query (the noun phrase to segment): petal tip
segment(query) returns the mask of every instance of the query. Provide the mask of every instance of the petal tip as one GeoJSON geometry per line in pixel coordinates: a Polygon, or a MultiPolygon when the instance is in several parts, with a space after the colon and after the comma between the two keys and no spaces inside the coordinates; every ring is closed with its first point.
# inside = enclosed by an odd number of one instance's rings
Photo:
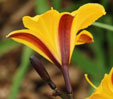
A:
{"type": "Polygon", "coordinates": [[[106,15],[106,11],[104,9],[103,14],[106,15]]]}
{"type": "Polygon", "coordinates": [[[103,5],[98,4],[96,5],[100,6],[101,12],[102,10],[103,15],[106,15],[106,13],[105,9],[103,5]]]}
{"type": "Polygon", "coordinates": [[[113,73],[113,66],[110,72],[113,73]]]}
{"type": "Polygon", "coordinates": [[[6,35],[6,38],[9,38],[9,35],[6,35]]]}
{"type": "Polygon", "coordinates": [[[7,37],[5,38],[10,38],[11,34],[9,34],[5,36],[7,37]]]}
{"type": "Polygon", "coordinates": [[[88,43],[94,43],[94,39],[92,38],[91,37],[92,40],[88,43]]]}
{"type": "Polygon", "coordinates": [[[28,16],[24,16],[22,19],[23,23],[26,21],[27,21],[31,18],[28,16]]]}
{"type": "Polygon", "coordinates": [[[82,44],[93,43],[94,41],[93,35],[89,32],[85,30],[84,30],[79,33],[81,34],[78,34],[76,39],[75,46],[77,44],[78,45],[82,44]]]}

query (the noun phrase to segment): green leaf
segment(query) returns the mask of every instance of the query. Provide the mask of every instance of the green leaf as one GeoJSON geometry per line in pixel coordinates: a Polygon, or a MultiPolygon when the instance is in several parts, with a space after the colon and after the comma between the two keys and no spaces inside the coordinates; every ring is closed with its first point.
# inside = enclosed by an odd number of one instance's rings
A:
{"type": "Polygon", "coordinates": [[[112,31],[113,31],[113,26],[111,25],[106,24],[98,22],[93,23],[94,26],[105,29],[112,31]]]}
{"type": "Polygon", "coordinates": [[[11,90],[9,95],[9,99],[16,99],[16,97],[19,91],[20,87],[21,84],[26,74],[28,69],[29,69],[29,62],[30,64],[29,57],[33,54],[33,50],[29,49],[31,48],[25,47],[24,47],[21,60],[21,63],[18,69],[17,70],[13,80],[13,85],[12,83],[11,90]]]}
{"type": "Polygon", "coordinates": [[[73,53],[72,59],[72,63],[77,64],[77,66],[78,66],[85,72],[92,75],[99,75],[102,73],[100,72],[99,72],[98,68],[97,68],[95,63],[90,59],[87,57],[89,56],[87,56],[82,52],[76,48],[74,52],[73,53]]]}
{"type": "Polygon", "coordinates": [[[6,53],[19,46],[19,43],[17,43],[14,41],[10,39],[5,40],[1,41],[0,42],[0,56],[1,56],[6,53]]]}
{"type": "Polygon", "coordinates": [[[57,10],[60,10],[61,6],[61,0],[52,0],[53,4],[53,8],[57,10]]]}
{"type": "Polygon", "coordinates": [[[106,68],[105,63],[105,55],[104,50],[100,41],[99,38],[95,38],[95,42],[92,44],[90,46],[95,55],[95,64],[97,65],[97,69],[102,72],[100,73],[103,74],[104,74],[106,69],[105,66],[106,68]]]}
{"type": "MultiPolygon", "coordinates": [[[[72,5],[65,7],[67,8],[61,9],[60,8],[60,12],[71,12],[76,10],[81,6],[84,4],[88,3],[89,2],[91,1],[89,0],[83,0],[82,2],[80,1],[77,2],[72,5]]],[[[57,1],[58,0],[56,0],[56,1],[57,1]]]]}
{"type": "Polygon", "coordinates": [[[48,10],[49,10],[49,5],[48,0],[35,0],[36,2],[36,13],[42,14],[43,13],[48,10]]]}
{"type": "Polygon", "coordinates": [[[110,0],[101,0],[101,4],[107,9],[109,6],[110,0]]]}
{"type": "MultiPolygon", "coordinates": [[[[109,64],[107,64],[108,66],[106,67],[109,67],[108,72],[113,66],[113,32],[111,31],[106,31],[107,39],[108,48],[107,51],[107,56],[108,58],[107,59],[109,64]]],[[[110,16],[107,15],[104,21],[105,23],[110,24],[112,25],[113,23],[112,17],[109,15],[110,16]]]]}

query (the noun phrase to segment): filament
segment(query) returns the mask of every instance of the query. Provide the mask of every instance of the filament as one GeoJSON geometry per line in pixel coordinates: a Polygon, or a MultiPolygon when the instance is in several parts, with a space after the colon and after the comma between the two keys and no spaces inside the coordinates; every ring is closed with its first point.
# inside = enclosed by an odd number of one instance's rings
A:
{"type": "Polygon", "coordinates": [[[51,7],[51,10],[53,10],[53,7],[51,7]]]}
{"type": "Polygon", "coordinates": [[[97,88],[89,79],[87,74],[85,74],[85,78],[87,81],[92,87],[96,89],[97,88]]]}

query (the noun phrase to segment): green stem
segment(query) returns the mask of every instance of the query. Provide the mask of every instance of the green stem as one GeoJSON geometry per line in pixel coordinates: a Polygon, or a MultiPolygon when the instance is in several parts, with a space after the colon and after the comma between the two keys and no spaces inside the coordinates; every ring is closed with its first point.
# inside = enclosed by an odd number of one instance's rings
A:
{"type": "Polygon", "coordinates": [[[24,78],[29,67],[29,58],[33,53],[33,52],[30,48],[26,47],[24,47],[24,50],[22,54],[22,60],[20,61],[22,61],[14,77],[13,84],[12,84],[10,93],[8,99],[16,99],[16,97],[19,91],[20,87],[21,84],[24,78]]]}
{"type": "Polygon", "coordinates": [[[53,90],[60,95],[57,95],[62,98],[60,99],[65,99],[64,95],[56,88],[53,90]]]}
{"type": "Polygon", "coordinates": [[[113,31],[113,26],[111,25],[106,24],[97,22],[93,23],[93,25],[98,27],[112,31],[113,31]]]}
{"type": "Polygon", "coordinates": [[[68,94],[69,99],[73,99],[72,94],[68,94]]]}

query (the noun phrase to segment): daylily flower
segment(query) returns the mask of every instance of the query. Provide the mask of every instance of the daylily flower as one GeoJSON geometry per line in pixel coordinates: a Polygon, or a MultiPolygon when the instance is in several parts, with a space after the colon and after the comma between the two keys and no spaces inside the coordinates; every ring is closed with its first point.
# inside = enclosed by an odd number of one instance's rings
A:
{"type": "Polygon", "coordinates": [[[59,67],[63,74],[66,86],[67,92],[70,98],[71,96],[72,98],[72,90],[69,78],[68,68],[69,66],[72,54],[73,51],[75,46],[78,45],[82,44],[89,43],[93,42],[93,37],[91,33],[84,29],[91,25],[92,23],[102,16],[106,14],[104,7],[99,4],[93,3],[89,3],[82,6],[77,10],[72,12],[73,13],[66,12],[60,13],[52,8],[52,9],[41,15],[38,15],[34,17],[24,16],[23,18],[23,22],[24,26],[28,29],[24,29],[11,32],[7,37],[9,37],[16,41],[24,44],[28,46],[50,61],[51,62],[55,64],[59,67]]]}
{"type": "Polygon", "coordinates": [[[51,62],[55,64],[60,68],[65,65],[68,66],[70,62],[72,54],[73,51],[75,46],[78,45],[82,44],[89,43],[93,42],[93,37],[91,33],[86,30],[82,30],[84,29],[91,25],[91,24],[106,13],[104,9],[101,5],[93,3],[89,3],[82,6],[77,10],[71,13],[67,12],[60,13],[57,11],[53,9],[52,9],[41,15],[38,15],[34,17],[24,16],[23,18],[23,22],[24,26],[28,29],[24,29],[11,32],[7,37],[9,37],[16,41],[24,44],[28,46],[50,61],[51,62]]]}
{"type": "Polygon", "coordinates": [[[87,76],[86,74],[86,77],[87,80],[95,89],[94,93],[88,98],[86,99],[113,99],[113,68],[112,68],[109,74],[105,74],[105,75],[103,79],[98,87],[95,87],[90,81],[87,76]]]}

